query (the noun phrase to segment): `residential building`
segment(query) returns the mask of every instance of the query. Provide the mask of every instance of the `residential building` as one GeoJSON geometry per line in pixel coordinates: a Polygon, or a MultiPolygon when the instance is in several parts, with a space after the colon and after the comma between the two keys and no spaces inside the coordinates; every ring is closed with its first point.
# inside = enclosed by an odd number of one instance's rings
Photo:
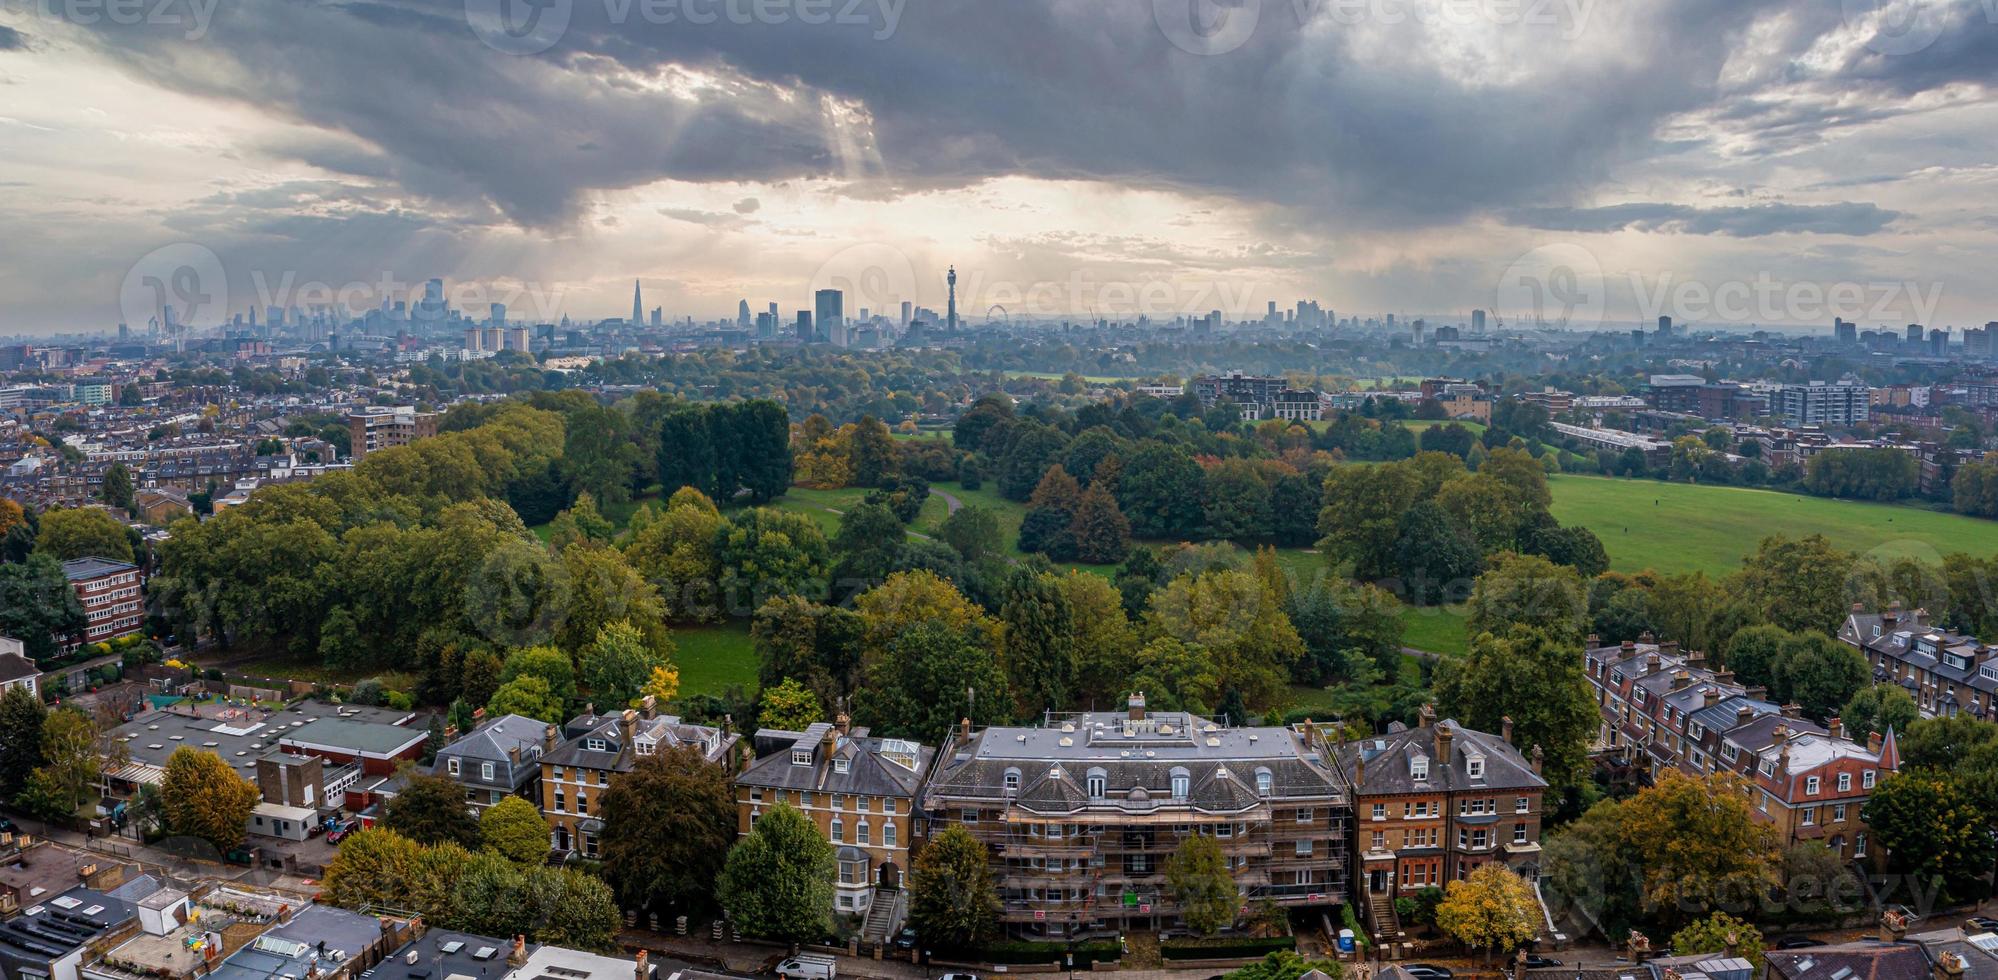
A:
{"type": "Polygon", "coordinates": [[[1236,371],[1221,375],[1213,375],[1193,378],[1189,387],[1208,409],[1224,400],[1239,406],[1255,406],[1259,408],[1274,402],[1279,394],[1290,387],[1284,378],[1252,376],[1236,371]]]}
{"type": "Polygon", "coordinates": [[[505,939],[439,929],[423,931],[406,944],[390,953],[382,962],[360,974],[360,980],[413,980],[447,980],[454,977],[500,980],[525,964],[538,947],[505,939]]]}
{"type": "Polygon", "coordinates": [[[133,514],[145,523],[157,527],[165,526],[178,519],[192,515],[192,504],[186,492],[171,488],[149,488],[138,490],[134,495],[133,514]]]}
{"type": "Polygon", "coordinates": [[[1492,398],[1483,386],[1473,382],[1443,378],[1431,378],[1422,382],[1421,391],[1423,399],[1436,401],[1442,408],[1447,418],[1490,424],[1492,412],[1492,398]]]}
{"type": "Polygon", "coordinates": [[[440,416],[434,413],[422,413],[409,406],[368,406],[353,410],[348,417],[350,436],[350,455],[357,463],[370,452],[404,445],[436,435],[440,416]]]}
{"type": "Polygon", "coordinates": [[[1278,393],[1270,405],[1271,418],[1289,421],[1320,421],[1323,417],[1323,402],[1317,390],[1285,389],[1278,393]]]}
{"type": "Polygon", "coordinates": [[[15,687],[22,687],[29,693],[39,697],[41,673],[38,667],[24,655],[24,645],[18,640],[0,635],[0,696],[15,687]]]}
{"type": "Polygon", "coordinates": [[[659,715],[649,697],[642,710],[629,709],[617,714],[599,715],[589,710],[560,729],[550,725],[544,731],[540,762],[540,807],[550,827],[552,849],[563,854],[576,853],[589,858],[598,857],[603,824],[596,815],[613,776],[630,771],[640,757],[690,746],[713,764],[728,766],[740,737],[723,728],[689,724],[674,716],[659,715]]]}
{"type": "Polygon", "coordinates": [[[765,811],[778,805],[791,806],[812,821],[834,846],[839,866],[834,911],[847,915],[868,912],[882,892],[898,898],[918,829],[918,790],[935,754],[933,749],[907,740],[871,737],[866,728],[853,728],[843,713],[832,723],[817,723],[800,732],[763,729],[753,739],[757,759],[735,778],[739,834],[747,836],[765,811]]]}
{"type": "Polygon", "coordinates": [[[1143,694],[1133,694],[1125,711],[1052,715],[1039,727],[994,727],[974,732],[967,721],[943,746],[921,801],[932,827],[962,826],[989,846],[1005,927],[1016,936],[1037,939],[1166,927],[1178,922],[1179,908],[1165,884],[1165,864],[1185,839],[1209,836],[1220,845],[1245,903],[1268,899],[1284,907],[1330,906],[1347,900],[1352,811],[1330,747],[1314,728],[1234,728],[1182,711],[1149,711],[1143,694]]]}
{"type": "Polygon", "coordinates": [[[1879,859],[1870,845],[1862,811],[1879,779],[1900,769],[1900,756],[1894,732],[1873,735],[1864,744],[1849,737],[1836,717],[1823,727],[1802,718],[1799,708],[1769,703],[1762,688],[1739,686],[1730,672],[1707,670],[1701,653],[1681,653],[1675,643],[1656,643],[1649,635],[1611,648],[1588,644],[1585,666],[1603,720],[1593,747],[1599,762],[1616,775],[1647,784],[1668,768],[1701,778],[1726,771],[1746,782],[1757,819],[1773,824],[1782,845],[1817,841],[1848,860],[1879,859]]]}
{"type": "Polygon", "coordinates": [[[137,565],[95,557],[89,557],[63,562],[63,570],[84,609],[86,624],[82,634],[70,639],[70,646],[104,641],[139,632],[144,620],[143,584],[145,576],[137,565]]]}
{"type": "Polygon", "coordinates": [[[1848,377],[1838,382],[1816,381],[1801,385],[1795,384],[1776,386],[1771,399],[1771,412],[1796,426],[1848,426],[1868,421],[1871,398],[1867,384],[1848,377]]]}
{"type": "Polygon", "coordinates": [[[1393,935],[1399,929],[1393,908],[1395,898],[1464,878],[1478,867],[1499,861],[1532,880],[1538,873],[1544,794],[1548,784],[1541,774],[1542,753],[1537,745],[1524,755],[1512,743],[1510,720],[1498,735],[1472,730],[1450,719],[1438,720],[1433,709],[1424,705],[1417,725],[1340,746],[1337,759],[1352,792],[1357,860],[1361,881],[1354,886],[1376,935],[1393,935]]]}
{"type": "Polygon", "coordinates": [[[1867,613],[1855,605],[1839,631],[1838,638],[1867,656],[1876,682],[1899,685],[1912,695],[1924,717],[1949,716],[1966,713],[1983,720],[1998,720],[1998,649],[1966,636],[1932,625],[1926,610],[1906,611],[1896,602],[1883,612],[1867,613]]]}
{"type": "Polygon", "coordinates": [[[1566,413],[1574,407],[1575,397],[1573,393],[1548,386],[1536,391],[1525,392],[1519,395],[1520,401],[1538,405],[1546,409],[1550,416],[1566,413]]]}
{"type": "MultiPolygon", "coordinates": [[[[1949,957],[1959,954],[1945,952],[1936,956],[1933,964],[1923,945],[1910,942],[1884,942],[1864,940],[1793,950],[1769,950],[1765,952],[1767,980],[1947,980],[1951,977],[1949,957]]],[[[1956,960],[1956,977],[1962,977],[1962,960],[1956,960]]]]}
{"type": "Polygon", "coordinates": [[[0,924],[0,980],[79,980],[79,966],[92,947],[101,943],[120,941],[138,930],[138,915],[133,905],[103,893],[79,886],[23,908],[19,915],[0,924]]]}
{"type": "Polygon", "coordinates": [[[517,978],[539,980],[656,980],[657,970],[646,951],[640,950],[634,958],[608,956],[556,946],[541,946],[525,957],[511,975],[517,978]]]}
{"type": "Polygon", "coordinates": [[[467,805],[479,812],[510,796],[518,796],[538,804],[536,785],[540,775],[546,725],[538,720],[518,715],[507,715],[488,722],[439,751],[433,767],[433,773],[447,776],[464,787],[467,805]]]}
{"type": "Polygon", "coordinates": [[[423,729],[409,727],[399,722],[394,724],[336,715],[331,717],[320,717],[295,724],[278,736],[277,747],[293,754],[313,756],[342,765],[358,765],[364,773],[379,775],[393,774],[402,764],[420,759],[429,734],[423,729]]]}

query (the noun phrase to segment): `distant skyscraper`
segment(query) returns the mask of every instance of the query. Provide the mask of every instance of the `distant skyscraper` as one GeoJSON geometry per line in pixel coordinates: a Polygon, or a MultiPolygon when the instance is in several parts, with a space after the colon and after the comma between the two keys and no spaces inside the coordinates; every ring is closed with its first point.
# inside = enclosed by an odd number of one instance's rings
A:
{"type": "Polygon", "coordinates": [[[737,323],[740,328],[748,328],[752,323],[749,304],[746,299],[741,299],[739,304],[737,323]]]}
{"type": "Polygon", "coordinates": [[[1486,331],[1487,313],[1484,309],[1473,309],[1471,316],[1471,328],[1474,333],[1482,334],[1486,331]]]}
{"type": "Polygon", "coordinates": [[[1924,327],[1920,324],[1908,324],[1905,329],[1905,338],[1907,343],[1912,344],[1920,344],[1924,336],[1924,327]]]}
{"type": "Polygon", "coordinates": [[[1673,318],[1668,315],[1660,315],[1657,321],[1657,333],[1661,336],[1668,337],[1672,335],[1673,329],[1673,318]]]}
{"type": "Polygon", "coordinates": [[[632,313],[630,321],[631,325],[635,327],[641,325],[643,320],[642,290],[639,280],[635,280],[632,313]]]}
{"type": "Polygon", "coordinates": [[[947,280],[949,290],[947,312],[947,327],[949,331],[954,332],[958,329],[959,321],[957,306],[957,293],[956,289],[958,278],[955,268],[951,266],[948,271],[947,280]]]}
{"type": "Polygon", "coordinates": [[[801,310],[797,312],[796,327],[797,339],[802,343],[811,343],[814,337],[813,312],[801,310]]]}
{"type": "Polygon", "coordinates": [[[835,289],[818,290],[815,295],[816,329],[818,336],[838,346],[844,346],[844,330],[843,292],[835,289]]]}
{"type": "Polygon", "coordinates": [[[901,326],[906,329],[912,323],[913,309],[913,305],[911,301],[905,300],[901,302],[901,326]]]}
{"type": "Polygon", "coordinates": [[[1840,318],[1835,318],[1835,341],[1840,344],[1856,344],[1858,339],[1857,328],[1855,323],[1845,321],[1840,318]]]}

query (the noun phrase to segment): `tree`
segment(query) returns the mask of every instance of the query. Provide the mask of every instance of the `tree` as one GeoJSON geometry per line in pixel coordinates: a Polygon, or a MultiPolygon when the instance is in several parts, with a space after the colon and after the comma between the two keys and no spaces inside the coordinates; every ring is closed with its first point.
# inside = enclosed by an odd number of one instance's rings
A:
{"type": "Polygon", "coordinates": [[[817,941],[830,931],[837,865],[833,848],[811,820],[790,807],[779,804],[761,815],[748,835],[730,850],[719,879],[718,898],[732,925],[746,935],[784,942],[817,941]]]}
{"type": "Polygon", "coordinates": [[[1069,606],[1074,630],[1072,637],[1076,669],[1074,698],[1085,704],[1091,700],[1107,701],[1116,697],[1128,681],[1134,638],[1120,595],[1114,587],[1100,575],[1072,571],[1060,579],[1060,586],[1069,606]]]}
{"type": "Polygon", "coordinates": [[[1032,717],[1048,710],[1058,710],[1069,703],[1075,685],[1076,663],[1073,641],[1074,625],[1072,611],[1056,576],[1024,566],[1010,573],[1003,587],[1000,617],[1003,628],[1003,661],[1022,717],[1032,717]]]}
{"type": "Polygon", "coordinates": [[[1204,474],[1199,464],[1179,448],[1149,441],[1129,457],[1120,476],[1116,493],[1123,513],[1129,520],[1132,534],[1139,538],[1184,540],[1194,538],[1205,518],[1201,504],[1204,474]]]}
{"type": "Polygon", "coordinates": [[[1539,932],[1538,903],[1530,886],[1502,862],[1491,862],[1479,866],[1464,879],[1449,882],[1436,912],[1436,922],[1441,929],[1467,946],[1481,949],[1488,963],[1493,951],[1514,949],[1532,940],[1539,932]]]}
{"type": "Polygon", "coordinates": [[[42,764],[41,735],[48,712],[39,697],[31,693],[23,686],[9,687],[0,698],[0,744],[8,748],[0,754],[0,802],[13,801],[26,785],[31,773],[42,764]]]}
{"type": "Polygon", "coordinates": [[[1855,556],[1832,546],[1824,536],[1815,534],[1795,541],[1778,536],[1763,539],[1755,554],[1748,556],[1738,577],[1740,589],[1758,604],[1768,622],[1793,631],[1812,629],[1827,633],[1835,632],[1846,616],[1845,583],[1856,560],[1855,556]]]}
{"type": "Polygon", "coordinates": [[[607,707],[630,706],[640,698],[655,669],[668,665],[669,651],[658,651],[647,646],[644,637],[627,622],[620,621],[605,626],[582,656],[582,676],[596,704],[607,707]]]}
{"type": "Polygon", "coordinates": [[[1504,554],[1475,583],[1468,604],[1468,630],[1474,636],[1485,631],[1504,636],[1512,626],[1531,626],[1545,631],[1552,643],[1580,645],[1588,624],[1587,593],[1577,572],[1536,555],[1504,554]]]}
{"type": "Polygon", "coordinates": [[[516,796],[509,796],[481,812],[478,818],[478,835],[485,849],[494,851],[520,867],[527,868],[542,864],[550,849],[550,829],[538,809],[526,800],[516,796]]]}
{"type": "Polygon", "coordinates": [[[463,788],[449,777],[411,772],[406,774],[404,787],[387,802],[382,825],[420,844],[455,843],[470,850],[480,847],[480,825],[466,808],[463,788]]]}
{"type": "Polygon", "coordinates": [[[1378,466],[1335,467],[1326,477],[1319,526],[1323,538],[1318,546],[1338,560],[1353,562],[1355,578],[1371,581],[1392,577],[1396,573],[1395,544],[1400,537],[1402,516],[1418,502],[1421,487],[1415,467],[1393,464],[1378,466]]]}
{"type": "Polygon", "coordinates": [[[1807,632],[1795,635],[1785,647],[1774,690],[1785,700],[1799,704],[1809,717],[1825,719],[1836,713],[1871,678],[1870,669],[1864,656],[1855,649],[1822,633],[1807,632]]]}
{"type": "Polygon", "coordinates": [[[513,714],[554,724],[562,722],[566,714],[564,702],[554,695],[547,680],[539,676],[527,675],[506,682],[497,689],[485,706],[488,716],[498,717],[513,714]]]}
{"type": "Polygon", "coordinates": [[[1757,927],[1723,912],[1715,912],[1707,918],[1688,924],[1672,936],[1671,942],[1675,955],[1687,955],[1707,953],[1724,953],[1748,960],[1754,966],[1753,975],[1761,975],[1765,966],[1765,949],[1762,933],[1757,927]]]}
{"type": "Polygon", "coordinates": [[[895,443],[886,425],[871,415],[862,418],[853,429],[849,452],[854,486],[875,487],[895,474],[897,458],[895,443]]]}
{"type": "Polygon", "coordinates": [[[161,790],[164,825],[170,834],[201,839],[223,854],[234,849],[245,839],[250,815],[262,797],[257,785],[241,777],[227,761],[213,753],[182,745],[167,760],[161,790]]]}
{"type": "MultiPolygon", "coordinates": [[[[554,646],[572,656],[586,649],[606,626],[621,620],[642,634],[648,647],[660,651],[670,651],[665,605],[656,588],[628,564],[622,553],[612,548],[572,545],[562,550],[561,559],[568,581],[560,618],[550,638],[554,646]]],[[[574,691],[564,691],[559,677],[550,677],[551,684],[566,701],[574,691]]]]}
{"type": "Polygon", "coordinates": [[[717,582],[720,572],[718,541],[727,524],[711,500],[693,487],[685,487],[673,493],[662,516],[637,532],[624,551],[631,566],[657,586],[670,616],[678,620],[706,621],[719,618],[722,612],[717,599],[717,582]]]}
{"type": "Polygon", "coordinates": [[[40,529],[35,546],[36,553],[48,555],[59,562],[88,557],[96,557],[129,563],[135,559],[130,537],[125,526],[108,512],[97,508],[51,509],[41,516],[40,529]]]}
{"type": "Polygon", "coordinates": [[[533,898],[532,919],[536,926],[532,933],[540,943],[600,952],[612,952],[618,949],[615,937],[623,922],[611,889],[598,877],[572,868],[544,867],[531,868],[525,875],[525,890],[533,898]]]}
{"type": "Polygon", "coordinates": [[[133,505],[134,487],[130,472],[121,461],[106,470],[103,479],[101,498],[107,505],[129,511],[133,505]]]}
{"type": "Polygon", "coordinates": [[[1889,775],[1876,786],[1863,810],[1876,842],[1887,849],[1891,868],[1899,872],[1919,875],[1941,886],[1938,901],[1946,905],[1973,900],[1986,894],[1982,880],[1998,856],[1990,831],[1990,814],[1978,807],[1957,776],[1926,770],[1916,770],[1889,775]]]}
{"type": "Polygon", "coordinates": [[[1642,894],[1660,924],[1673,927],[1730,902],[1754,900],[1768,885],[1777,857],[1774,829],[1754,816],[1747,785],[1740,777],[1724,773],[1705,778],[1691,777],[1672,767],[1662,770],[1656,783],[1620,805],[1614,854],[1642,871],[1642,894]]]}
{"type": "Polygon", "coordinates": [[[997,553],[1004,547],[996,515],[988,508],[977,505],[967,505],[950,514],[938,529],[937,536],[954,550],[967,562],[977,562],[989,555],[997,553]]]}
{"type": "Polygon", "coordinates": [[[515,650],[506,657],[499,678],[502,685],[526,677],[538,678],[546,682],[550,693],[559,701],[565,703],[576,699],[578,695],[574,667],[570,656],[561,650],[546,645],[515,650]]]}
{"type": "Polygon", "coordinates": [[[926,946],[946,950],[969,950],[993,936],[1001,905],[990,873],[990,855],[987,847],[960,825],[952,824],[932,839],[915,860],[911,870],[909,920],[926,946]]]}
{"type": "Polygon", "coordinates": [[[856,594],[884,580],[892,571],[897,556],[908,535],[904,523],[883,504],[864,502],[847,510],[841,517],[838,531],[831,543],[833,552],[839,556],[832,573],[839,595],[856,594]]]}
{"type": "Polygon", "coordinates": [[[999,468],[997,483],[1000,494],[1009,500],[1026,502],[1033,493],[1051,464],[1055,464],[1066,452],[1069,440],[1061,431],[1036,420],[1022,420],[1012,427],[1015,431],[1011,446],[998,460],[999,468]]]}
{"type": "Polygon", "coordinates": [[[1331,960],[1312,961],[1306,960],[1293,950],[1280,950],[1269,954],[1262,960],[1224,975],[1226,980],[1297,980],[1305,974],[1314,971],[1325,974],[1331,980],[1343,980],[1345,968],[1341,963],[1331,960]]]}
{"type": "Polygon", "coordinates": [[[59,562],[48,555],[38,553],[27,556],[24,561],[0,563],[0,634],[21,640],[26,657],[40,662],[54,658],[69,637],[82,631],[86,623],[84,612],[74,589],[68,581],[59,562]]]}
{"type": "Polygon", "coordinates": [[[1113,495],[1100,483],[1087,488],[1078,501],[1069,530],[1077,560],[1092,564],[1113,564],[1123,561],[1130,548],[1130,526],[1113,495]]]}
{"type": "Polygon", "coordinates": [[[1539,746],[1545,754],[1545,771],[1552,784],[1575,787],[1587,776],[1589,743],[1601,723],[1598,708],[1582,666],[1581,650],[1574,644],[1558,642],[1543,629],[1516,626],[1503,636],[1478,634],[1465,658],[1445,660],[1437,671],[1436,698],[1447,714],[1476,730],[1496,731],[1509,716],[1517,744],[1539,746]]]}
{"type": "Polygon", "coordinates": [[[64,707],[48,712],[44,719],[40,736],[41,764],[30,772],[20,798],[23,807],[47,819],[67,821],[76,815],[77,810],[91,797],[100,773],[100,757],[97,728],[89,716],[76,709],[64,707]]]}
{"type": "Polygon", "coordinates": [[[1180,908],[1180,916],[1189,928],[1205,936],[1211,936],[1234,923],[1240,902],[1239,892],[1229,871],[1227,860],[1214,838],[1206,835],[1193,835],[1185,838],[1166,862],[1166,878],[1169,892],[1180,908]]]}
{"type": "Polygon", "coordinates": [[[1252,708],[1267,708],[1283,696],[1292,666],[1302,656],[1305,644],[1266,585],[1247,572],[1212,571],[1199,575],[1180,576],[1151,597],[1145,620],[1146,638],[1171,637],[1187,645],[1200,647],[1211,659],[1224,689],[1238,691],[1252,708]]]}
{"type": "Polygon", "coordinates": [[[329,903],[349,909],[358,909],[370,906],[400,907],[414,894],[419,881],[418,866],[423,849],[415,842],[386,827],[363,829],[343,840],[321,883],[322,894],[329,903]]]}
{"type": "Polygon", "coordinates": [[[1912,695],[1898,685],[1877,684],[1862,687],[1845,705],[1838,714],[1844,726],[1854,739],[1864,741],[1873,733],[1885,734],[1889,729],[1905,733],[1919,717],[1919,708],[1912,695]]]}
{"type": "Polygon", "coordinates": [[[1013,701],[1006,675],[994,659],[988,633],[933,617],[898,631],[878,655],[872,655],[867,670],[868,685],[856,695],[857,711],[879,734],[933,741],[941,738],[963,716],[983,725],[1003,722],[1013,717],[1013,701]]]}
{"type": "Polygon", "coordinates": [[[701,911],[711,907],[717,881],[736,837],[737,815],[733,790],[724,769],[709,762],[691,745],[640,757],[630,772],[614,777],[601,802],[605,831],[602,842],[605,875],[622,907],[633,910],[678,910],[701,911]]]}
{"type": "Polygon", "coordinates": [[[785,678],[781,684],[761,690],[759,701],[758,719],[761,727],[789,731],[802,731],[807,727],[825,720],[824,708],[813,691],[791,678],[785,678]]]}
{"type": "Polygon", "coordinates": [[[1777,675],[1786,648],[1792,637],[1788,630],[1771,624],[1760,624],[1740,630],[1729,640],[1725,663],[1742,684],[1773,689],[1777,686],[1777,675]]]}
{"type": "Polygon", "coordinates": [[[759,660],[758,681],[766,690],[791,679],[813,691],[820,705],[832,704],[852,693],[860,678],[862,617],[854,611],[819,605],[797,595],[770,599],[757,612],[750,631],[751,642],[759,660]]]}
{"type": "Polygon", "coordinates": [[[1433,501],[1421,501],[1401,515],[1393,548],[1393,562],[1402,586],[1402,594],[1411,602],[1418,605],[1446,602],[1463,595],[1463,589],[1483,571],[1483,559],[1476,541],[1443,508],[1433,501]]]}
{"type": "Polygon", "coordinates": [[[824,596],[830,568],[830,552],[825,535],[809,517],[766,508],[756,508],[734,515],[720,540],[719,559],[722,569],[722,595],[730,615],[749,614],[770,598],[787,595],[824,596]]]}

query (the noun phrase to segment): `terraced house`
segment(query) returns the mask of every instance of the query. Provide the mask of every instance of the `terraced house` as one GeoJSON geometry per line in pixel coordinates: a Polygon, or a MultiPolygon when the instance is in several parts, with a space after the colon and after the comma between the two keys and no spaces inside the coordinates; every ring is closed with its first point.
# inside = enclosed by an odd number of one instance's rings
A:
{"type": "Polygon", "coordinates": [[[1543,796],[1548,783],[1541,775],[1542,753],[1536,746],[1525,755],[1512,745],[1510,723],[1497,735],[1469,729],[1449,719],[1438,720],[1432,708],[1424,706],[1416,729],[1393,725],[1388,733],[1338,747],[1339,765],[1352,790],[1360,874],[1359,893],[1376,935],[1391,936],[1399,930],[1393,909],[1395,898],[1464,878],[1483,864],[1501,861],[1531,881],[1538,873],[1543,796]]]}
{"type": "Polygon", "coordinates": [[[561,728],[547,726],[540,757],[540,806],[550,826],[551,848],[560,855],[576,854],[597,858],[603,827],[600,805],[614,775],[631,771],[642,757],[689,746],[714,765],[730,766],[739,737],[724,728],[687,724],[677,717],[658,714],[652,698],[646,697],[641,708],[601,716],[590,709],[561,728]]]}
{"type": "Polygon", "coordinates": [[[1784,845],[1816,840],[1849,860],[1878,860],[1861,813],[1877,781],[1900,767],[1899,751],[1892,731],[1861,743],[1850,738],[1837,718],[1822,726],[1801,717],[1798,707],[1770,702],[1761,688],[1738,685],[1730,672],[1708,670],[1700,653],[1681,653],[1674,643],[1656,644],[1648,634],[1639,641],[1606,648],[1590,643],[1585,667],[1603,718],[1593,750],[1598,761],[1614,774],[1639,783],[1652,783],[1666,768],[1701,777],[1728,771],[1745,779],[1758,817],[1774,825],[1784,845]]]}
{"type": "Polygon", "coordinates": [[[1025,938],[1061,938],[1096,932],[1170,927],[1179,912],[1165,885],[1165,863],[1184,840],[1198,834],[1218,841],[1245,901],[1268,899],[1287,907],[1338,904],[1347,899],[1351,808],[1329,745],[1311,729],[1230,727],[1184,712],[1149,712],[1140,693],[1130,698],[1126,711],[1049,715],[1043,727],[994,727],[974,732],[967,721],[942,747],[922,801],[933,827],[961,825],[988,845],[1008,933],[1025,938]]]}
{"type": "Polygon", "coordinates": [[[1998,720],[1998,650],[1973,638],[1931,625],[1926,610],[1904,611],[1898,601],[1880,613],[1867,613],[1855,605],[1837,635],[1840,640],[1858,649],[1870,661],[1876,682],[1900,685],[1913,695],[1924,717],[1953,716],[1965,713],[1982,720],[1998,720]]]}

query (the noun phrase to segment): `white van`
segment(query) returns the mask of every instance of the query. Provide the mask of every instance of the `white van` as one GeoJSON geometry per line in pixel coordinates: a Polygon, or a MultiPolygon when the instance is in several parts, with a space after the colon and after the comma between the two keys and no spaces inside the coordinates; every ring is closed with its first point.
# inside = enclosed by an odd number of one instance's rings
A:
{"type": "Polygon", "coordinates": [[[802,953],[778,964],[775,971],[781,980],[837,980],[837,958],[829,954],[815,953],[802,953]]]}

